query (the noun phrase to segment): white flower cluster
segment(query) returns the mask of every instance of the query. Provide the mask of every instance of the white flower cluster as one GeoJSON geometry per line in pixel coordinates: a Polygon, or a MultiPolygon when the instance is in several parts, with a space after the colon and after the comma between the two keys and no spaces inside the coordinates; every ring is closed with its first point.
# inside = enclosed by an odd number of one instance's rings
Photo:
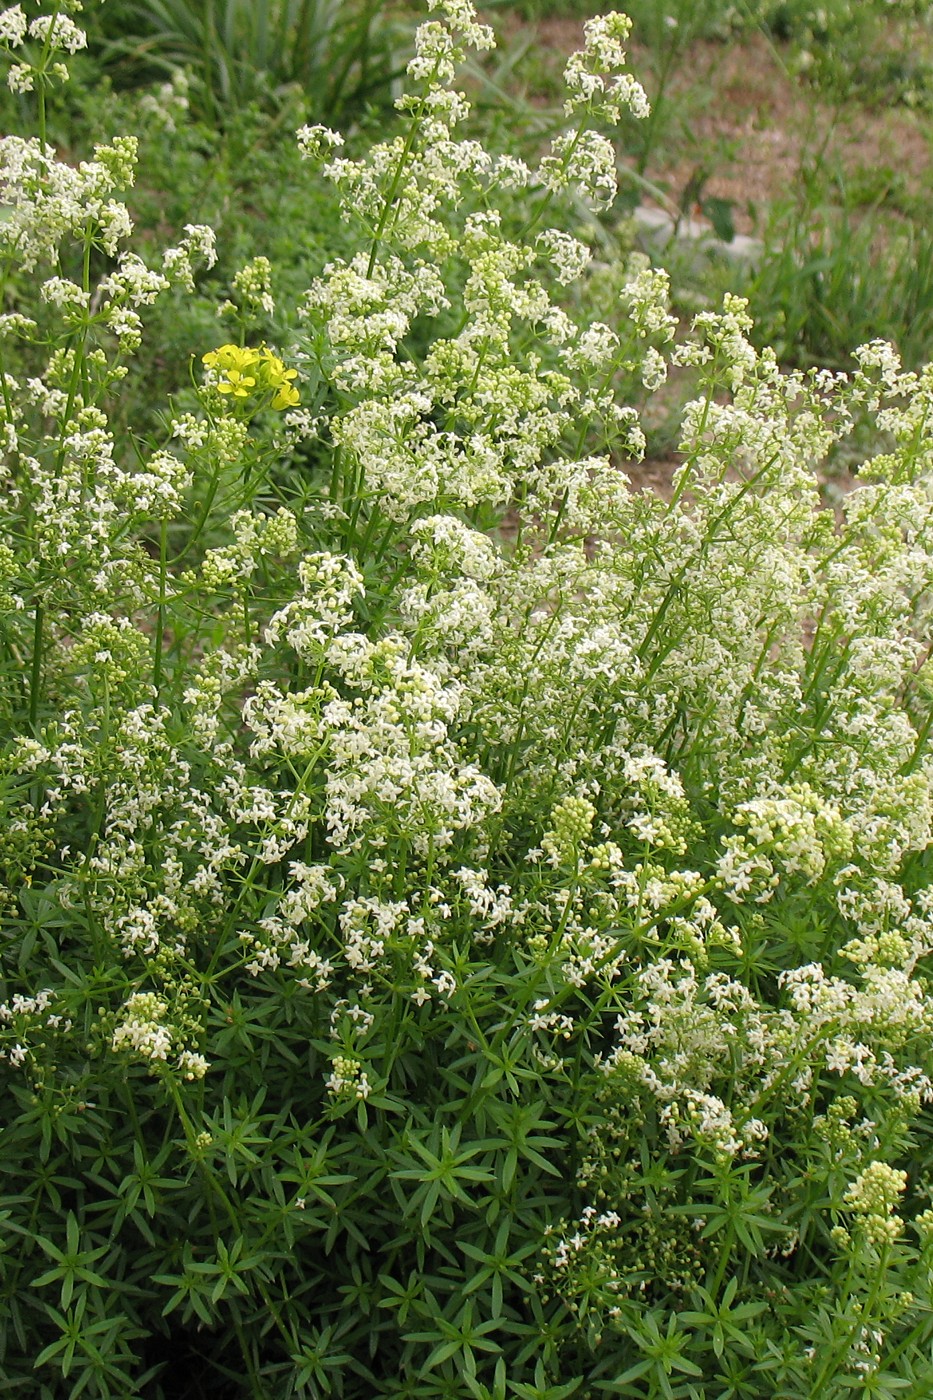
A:
{"type": "Polygon", "coordinates": [[[788,994],[790,1010],[776,1010],[757,1000],[741,982],[713,972],[700,981],[692,964],[661,958],[637,973],[635,1006],[617,1019],[617,1045],[604,1061],[605,1074],[620,1084],[639,1082],[656,1100],[673,1148],[690,1139],[707,1143],[720,1155],[748,1151],[767,1133],[758,1113],[778,1085],[786,1098],[808,1105],[814,1068],[820,1066],[869,1086],[884,1085],[910,1113],[933,1096],[931,1080],[909,1057],[930,1033],[933,1010],[922,983],[899,969],[872,966],[863,971],[861,986],[828,976],[819,963],[781,973],[780,981],[788,994]],[[727,1078],[730,1108],[712,1091],[727,1078]]]}
{"type": "Polygon", "coordinates": [[[569,94],[564,106],[565,115],[571,116],[579,112],[600,116],[612,123],[618,123],[624,109],[640,120],[646,118],[651,110],[642,85],[631,75],[623,71],[626,63],[626,54],[623,46],[631,31],[631,21],[623,14],[611,12],[587,21],[584,27],[585,39],[584,49],[572,55],[564,71],[564,80],[569,94]]]}
{"type": "Polygon", "coordinates": [[[304,557],[298,565],[298,579],[301,589],[299,596],[273,616],[266,630],[266,641],[272,645],[283,636],[303,660],[318,662],[322,650],[331,639],[353,622],[353,602],[364,593],[363,578],[356,564],[349,557],[320,553],[304,557]]]}
{"type": "Polygon", "coordinates": [[[93,159],[73,167],[55,159],[50,147],[43,149],[38,139],[27,140],[11,135],[0,138],[0,199],[6,207],[5,219],[0,227],[0,255],[14,258],[24,271],[30,271],[40,262],[55,262],[59,243],[68,236],[83,237],[89,222],[96,226],[101,244],[108,254],[115,257],[120,240],[132,230],[126,207],[110,197],[114,191],[132,184],[138,142],[132,137],[116,137],[110,144],[96,146],[93,159]]]}
{"type": "Polygon", "coordinates": [[[29,25],[29,35],[50,50],[63,49],[71,55],[87,46],[86,35],[67,14],[60,12],[56,14],[36,17],[29,25]]]}
{"type": "Polygon", "coordinates": [[[599,1212],[596,1207],[588,1206],[583,1210],[579,1223],[579,1227],[572,1236],[559,1238],[555,1245],[548,1247],[553,1267],[559,1270],[566,1270],[574,1256],[580,1254],[590,1242],[593,1236],[601,1232],[614,1232],[621,1224],[621,1217],[614,1211],[599,1212]]]}
{"type": "Polygon", "coordinates": [[[828,856],[844,857],[851,852],[853,837],[838,808],[828,803],[808,784],[789,784],[781,793],[770,798],[760,798],[738,805],[732,820],[747,831],[749,840],[772,857],[776,857],[788,873],[801,872],[810,880],[817,880],[824,871],[828,856]]]}
{"type": "Polygon", "coordinates": [[[58,1010],[51,1010],[57,1003],[57,995],[50,989],[44,988],[31,995],[14,993],[10,999],[0,1004],[0,1061],[6,1060],[13,1068],[21,1068],[27,1072],[32,1068],[34,1055],[42,1051],[50,1039],[49,1031],[56,1035],[66,1035],[72,1028],[72,1021],[58,1010]]]}
{"type": "Polygon", "coordinates": [[[17,4],[0,12],[0,43],[9,48],[19,47],[25,40],[28,27],[28,22],[21,5],[17,4]]]}
{"type": "Polygon", "coordinates": [[[262,919],[256,930],[244,930],[239,934],[240,942],[254,954],[245,967],[251,975],[258,976],[261,971],[274,971],[284,965],[301,974],[297,979],[304,988],[322,991],[330,984],[333,972],[332,960],[323,957],[310,945],[314,930],[319,921],[318,911],[324,906],[338,900],[344,878],[328,867],[293,861],[288,867],[288,882],[273,914],[262,919]]]}
{"type": "Polygon", "coordinates": [[[369,1097],[372,1087],[360,1061],[348,1056],[335,1055],[332,1062],[332,1070],[326,1082],[327,1091],[335,1100],[344,1097],[363,1101],[369,1097]]]}
{"type": "MultiPolygon", "coordinates": [[[[589,249],[561,229],[541,229],[530,242],[509,238],[494,200],[481,212],[467,211],[477,189],[492,191],[534,184],[556,196],[577,189],[597,205],[610,202],[617,187],[612,143],[585,124],[558,136],[534,173],[514,160],[494,160],[476,142],[455,139],[453,129],[465,110],[462,97],[450,93],[461,34],[472,45],[487,41],[466,5],[419,30],[414,66],[427,91],[408,100],[413,134],[375,145],[361,161],[330,154],[340,147],[336,137],[320,128],[304,128],[298,138],[305,154],[324,161],[324,173],[338,188],[345,217],[359,224],[370,249],[326,268],[306,296],[303,310],[323,372],[352,400],[330,423],[334,438],[384,512],[402,522],[429,507],[457,510],[503,505],[519,491],[532,492],[546,511],[566,493],[562,511],[573,524],[600,516],[605,492],[618,494],[624,483],[606,457],[553,458],[564,437],[574,438],[576,420],[605,417],[608,440],[637,456],[644,443],[632,411],[617,407],[610,389],[614,368],[625,362],[632,336],[645,341],[636,351],[650,378],[659,379],[658,351],[647,339],[670,337],[670,317],[636,328],[635,317],[625,342],[607,326],[578,328],[534,273],[537,254],[559,287],[583,277],[590,260],[589,249]],[[469,266],[462,286],[463,326],[450,339],[435,338],[423,363],[399,353],[416,317],[435,317],[450,304],[450,286],[438,273],[456,255],[469,266]],[[515,357],[515,338],[531,327],[560,351],[560,369],[536,356],[515,357]]],[[[629,83],[617,74],[626,22],[617,16],[587,26],[587,46],[572,68],[583,88],[599,84],[602,104],[618,105],[629,83]]]]}
{"type": "Polygon", "coordinates": [[[163,270],[170,283],[179,285],[192,294],[195,289],[194,276],[198,266],[213,267],[217,259],[215,246],[216,238],[213,229],[206,225],[187,224],[184,228],[185,236],[178,245],[163,250],[163,270]]]}
{"type": "Polygon", "coordinates": [[[845,1204],[853,1212],[871,1243],[880,1248],[893,1242],[903,1231],[903,1222],[896,1213],[896,1207],[907,1186],[907,1173],[879,1160],[868,1165],[848,1189],[845,1196],[845,1204]]]}
{"type": "Polygon", "coordinates": [[[86,33],[58,6],[52,15],[39,15],[29,22],[19,3],[0,13],[0,45],[9,52],[20,47],[29,39],[40,49],[36,60],[22,59],[12,64],[7,75],[8,86],[14,93],[26,93],[56,81],[68,81],[69,72],[66,64],[58,57],[63,53],[71,55],[87,47],[86,33]]]}
{"type": "Polygon", "coordinates": [[[252,312],[260,311],[267,316],[273,316],[275,309],[275,302],[271,290],[271,280],[272,268],[268,258],[259,255],[249,260],[234,276],[233,285],[235,300],[222,303],[218,310],[218,315],[236,313],[239,307],[252,312]]]}
{"type": "MultiPolygon", "coordinates": [[[[248,510],[235,511],[229,523],[235,539],[232,544],[212,548],[207,551],[201,567],[201,577],[209,588],[221,591],[230,587],[241,589],[266,557],[294,555],[298,547],[298,532],[296,519],[293,512],[281,506],[273,516],[262,516],[248,510]]],[[[307,577],[307,564],[301,580],[307,577]]]]}
{"type": "MultiPolygon", "coordinates": [[[[592,325],[576,324],[572,286],[596,275],[585,243],[539,218],[577,187],[601,205],[615,193],[615,150],[587,119],[645,111],[642,92],[624,72],[625,21],[593,20],[567,74],[577,129],[560,134],[535,169],[454,136],[468,104],[451,86],[463,47],[489,44],[468,0],[442,0],[437,20],[419,30],[403,134],[350,161],[333,132],[305,128],[301,150],[324,165],[361,237],[355,253],[326,267],[302,301],[302,353],[322,385],[319,405],[299,411],[254,478],[242,468],[263,437],[213,399],[172,417],[167,446],[149,445],[137,466],[104,411],[142,338],[145,308],[215,258],[211,230],[192,225],[155,268],[121,247],[131,223],[115,194],[132,180],[135,143],[118,139],[73,169],[38,142],[0,140],[0,256],[27,275],[42,265],[33,304],[0,317],[0,333],[44,345],[41,372],[0,373],[5,512],[0,561],[11,653],[36,695],[28,727],[4,760],[24,808],[0,835],[0,853],[21,887],[43,864],[56,909],[80,911],[116,967],[111,1047],[161,1074],[202,1077],[202,970],[258,996],[283,983],[326,1029],[328,1114],[379,1110],[386,1029],[453,1016],[474,992],[474,972],[527,979],[514,1013],[526,1067],[567,1084],[576,1050],[615,1029],[592,1077],[607,1111],[599,1152],[629,1153],[634,1123],[661,1125],[658,1150],[727,1167],[779,1147],[790,1114],[809,1120],[836,1087],[859,1108],[906,1122],[931,1098],[933,1000],[922,970],[933,944],[933,895],[915,887],[933,836],[933,766],[928,751],[933,635],[933,371],[906,374],[890,347],[864,346],[854,376],[788,373],[753,345],[745,302],[732,296],[676,341],[667,279],[636,258],[614,272],[619,296],[592,325]],[[670,500],[632,490],[622,466],[645,445],[635,410],[614,400],[620,376],[658,388],[671,366],[690,368],[696,388],[682,415],[681,465],[670,500]],[[867,410],[884,438],[836,515],[823,509],[813,471],[867,410]],[[95,245],[113,259],[103,279],[64,276],[95,245]],[[311,485],[289,452],[315,433],[311,485]]],[[[900,1174],[865,1162],[881,1148],[868,1128],[858,1130],[845,1205],[878,1249],[899,1233],[900,1174]]],[[[4,1056],[29,1068],[68,1027],[45,991],[0,1006],[4,1056]]],[[[624,1199],[600,1199],[553,1246],[551,1266],[560,1275],[626,1239],[624,1199]]],[[[270,264],[257,256],[234,278],[232,308],[241,319],[273,313],[270,264]]],[[[0,37],[13,48],[29,35],[18,6],[0,18],[0,37]]]]}
{"type": "Polygon", "coordinates": [[[121,1009],[122,1018],[115,1027],[112,1038],[112,1046],[115,1051],[125,1050],[154,1069],[172,1059],[184,1078],[191,1080],[203,1078],[208,1068],[207,1061],[200,1054],[178,1046],[178,1030],[168,1022],[169,1010],[167,1002],[153,992],[138,992],[130,996],[121,1009]]]}
{"type": "Polygon", "coordinates": [[[175,133],[179,121],[183,119],[190,107],[189,96],[190,79],[186,71],[181,69],[175,69],[168,81],[159,85],[152,91],[143,93],[138,100],[139,110],[149,116],[168,133],[175,133]]]}
{"type": "Polygon", "coordinates": [[[420,852],[450,846],[456,831],[477,825],[500,807],[499,790],[475,763],[463,761],[449,732],[463,712],[462,685],[411,659],[401,638],[388,636],[375,644],[359,634],[345,633],[328,647],[328,660],[356,694],[349,698],[335,695],[323,708],[322,721],[327,738],[326,815],[331,841],[338,849],[351,849],[367,839],[377,845],[396,832],[420,852]]]}

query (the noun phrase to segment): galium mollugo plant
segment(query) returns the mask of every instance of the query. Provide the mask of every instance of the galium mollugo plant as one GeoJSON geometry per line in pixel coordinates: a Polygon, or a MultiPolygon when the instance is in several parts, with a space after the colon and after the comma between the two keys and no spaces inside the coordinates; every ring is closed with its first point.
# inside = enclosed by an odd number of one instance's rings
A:
{"type": "MultiPolygon", "coordinates": [[[[923,1394],[930,1387],[930,954],[933,949],[930,619],[932,373],[906,373],[886,344],[862,347],[853,376],[789,373],[751,345],[745,304],[735,296],[679,334],[661,274],[634,260],[603,323],[577,324],[563,289],[588,277],[589,250],[565,229],[568,197],[611,200],[616,156],[598,123],[647,108],[625,65],[626,19],[595,18],[568,69],[567,129],[533,167],[462,135],[468,104],[453,84],[464,51],[493,43],[466,0],[442,0],[419,33],[397,132],[354,157],[320,127],[298,133],[306,157],[337,190],[358,251],[325,267],[307,291],[294,344],[267,346],[252,327],[273,312],[267,266],[244,268],[224,308],[230,339],[192,353],[193,408],[166,407],[164,440],[142,442],[111,428],[153,302],[214,257],[210,230],[192,225],[154,267],[136,253],[122,191],[133,181],[133,139],[116,137],[74,168],[37,136],[0,141],[3,282],[2,749],[4,1217],[0,1367],[10,1394],[305,1396],[741,1397],[923,1394]],[[634,375],[656,392],[672,367],[695,375],[672,499],[634,490],[625,472],[644,446],[636,410],[615,394],[634,375]],[[821,507],[816,468],[868,413],[880,442],[836,516],[821,507]]],[[[58,63],[77,5],[46,14],[41,58],[19,57],[32,21],[18,5],[0,18],[13,65],[58,63]]]]}

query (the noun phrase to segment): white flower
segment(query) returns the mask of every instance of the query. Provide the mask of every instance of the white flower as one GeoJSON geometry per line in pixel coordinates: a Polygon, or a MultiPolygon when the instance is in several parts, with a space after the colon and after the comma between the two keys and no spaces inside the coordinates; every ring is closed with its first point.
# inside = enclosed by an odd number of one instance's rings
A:
{"type": "Polygon", "coordinates": [[[19,46],[26,37],[27,27],[27,21],[20,5],[16,4],[0,13],[0,42],[11,48],[19,46]]]}
{"type": "Polygon", "coordinates": [[[63,49],[72,54],[86,47],[87,41],[85,34],[68,15],[60,12],[53,16],[39,16],[30,23],[29,28],[30,36],[50,49],[63,49]]]}
{"type": "Polygon", "coordinates": [[[624,107],[635,118],[644,119],[650,114],[648,99],[640,83],[624,70],[626,55],[623,45],[631,30],[631,22],[627,16],[613,12],[587,21],[584,27],[585,48],[571,55],[565,68],[564,79],[569,94],[563,108],[567,116],[582,112],[618,123],[624,107]]]}

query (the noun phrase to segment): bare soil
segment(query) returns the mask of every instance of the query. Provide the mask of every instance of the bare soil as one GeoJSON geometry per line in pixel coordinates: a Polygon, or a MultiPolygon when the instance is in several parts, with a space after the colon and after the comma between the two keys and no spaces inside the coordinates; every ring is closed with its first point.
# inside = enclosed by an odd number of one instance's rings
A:
{"type": "MultiPolygon", "coordinates": [[[[855,102],[834,103],[823,99],[791,69],[790,54],[758,32],[734,42],[697,41],[679,63],[664,102],[679,115],[681,129],[659,145],[645,173],[677,202],[699,168],[708,172],[703,194],[731,201],[737,232],[753,233],[763,222],[772,203],[787,197],[805,164],[819,159],[854,178],[867,180],[880,194],[887,173],[906,197],[928,197],[933,156],[929,114],[900,107],[865,107],[855,102]]],[[[504,50],[515,44],[528,45],[535,62],[525,97],[537,105],[551,104],[566,57],[582,44],[582,19],[553,16],[527,23],[505,10],[492,16],[504,50]]],[[[634,40],[630,46],[631,67],[651,92],[649,52],[634,40]]]]}
{"type": "MultiPolygon", "coordinates": [[[[931,154],[928,116],[902,107],[867,109],[856,104],[824,102],[788,68],[780,52],[759,33],[734,46],[702,42],[692,49],[689,66],[690,89],[704,93],[703,105],[692,117],[694,158],[671,161],[654,173],[661,184],[667,184],[674,194],[685,187],[703,153],[711,157],[712,172],[704,188],[705,194],[733,201],[735,223],[739,232],[753,232],[774,200],[786,199],[805,164],[818,159],[852,177],[873,179],[879,193],[885,172],[903,184],[904,195],[919,196],[929,185],[931,154]]],[[[675,95],[686,92],[686,76],[680,75],[674,84],[675,95]]],[[[638,70],[638,50],[632,49],[633,66],[638,70]]]]}
{"type": "MultiPolygon", "coordinates": [[[[644,173],[666,196],[667,204],[697,217],[701,207],[685,203],[685,195],[701,175],[703,197],[729,201],[736,233],[755,234],[763,229],[774,206],[790,198],[807,168],[821,165],[864,193],[865,205],[884,201],[894,219],[900,218],[899,207],[928,210],[933,223],[932,172],[933,160],[933,123],[928,112],[826,99],[794,72],[790,53],[759,32],[732,42],[697,41],[679,61],[665,98],[664,126],[644,173]]],[[[582,44],[582,18],[548,16],[534,22],[525,22],[506,9],[488,16],[500,38],[500,53],[515,45],[527,46],[527,58],[519,63],[508,85],[525,81],[524,100],[538,107],[557,106],[565,58],[582,44]]],[[[672,479],[681,459],[674,451],[637,464],[623,464],[635,491],[649,490],[669,499],[672,479]]],[[[650,53],[634,39],[630,46],[631,67],[652,94],[650,53]]],[[[848,479],[830,483],[832,495],[852,484],[848,479]]]]}

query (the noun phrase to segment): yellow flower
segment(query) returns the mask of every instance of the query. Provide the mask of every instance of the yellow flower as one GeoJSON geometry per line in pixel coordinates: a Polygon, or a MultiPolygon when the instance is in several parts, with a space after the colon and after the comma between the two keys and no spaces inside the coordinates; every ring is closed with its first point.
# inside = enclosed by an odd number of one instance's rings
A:
{"type": "Polygon", "coordinates": [[[220,376],[215,385],[218,392],[238,399],[246,398],[255,393],[271,393],[270,407],[280,410],[296,405],[299,401],[299,392],[290,382],[297,377],[297,370],[286,368],[284,362],[264,345],[260,350],[227,344],[202,355],[202,362],[220,376]]]}
{"type": "Polygon", "coordinates": [[[275,391],[271,404],[274,409],[283,409],[299,403],[299,394],[290,382],[297,377],[297,370],[287,369],[281,359],[271,351],[264,347],[261,353],[261,365],[260,370],[265,388],[275,391]]]}
{"type": "Polygon", "coordinates": [[[231,344],[225,344],[216,350],[206,353],[202,358],[204,364],[227,375],[231,369],[241,373],[257,364],[261,357],[261,352],[247,347],[241,347],[231,344]]]}
{"type": "Polygon", "coordinates": [[[232,368],[227,371],[227,379],[219,382],[216,387],[221,394],[231,394],[235,397],[247,397],[251,389],[255,387],[256,381],[254,377],[242,374],[236,369],[232,368]]]}
{"type": "Polygon", "coordinates": [[[271,406],[275,409],[284,409],[298,404],[300,400],[300,396],[298,390],[290,384],[283,384],[279,389],[273,399],[271,406]]]}

